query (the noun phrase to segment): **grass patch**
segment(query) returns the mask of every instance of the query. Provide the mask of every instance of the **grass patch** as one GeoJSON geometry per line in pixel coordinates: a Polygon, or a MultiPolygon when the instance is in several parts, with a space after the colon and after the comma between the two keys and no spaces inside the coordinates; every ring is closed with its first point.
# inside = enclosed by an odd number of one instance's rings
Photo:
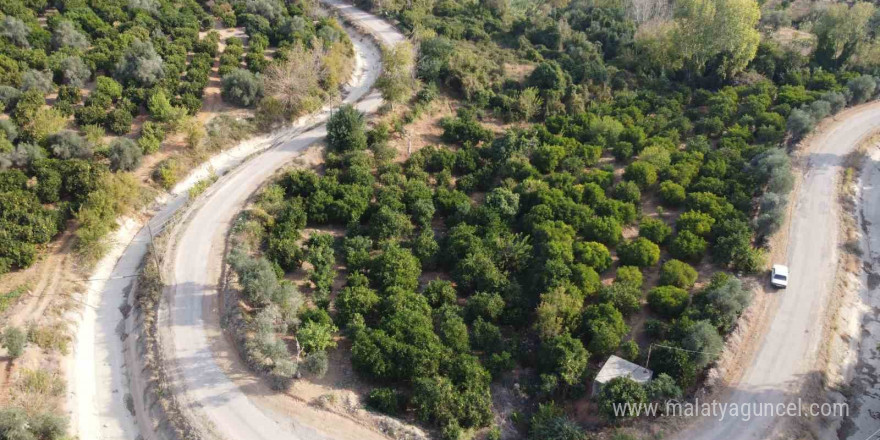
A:
{"type": "Polygon", "coordinates": [[[20,285],[14,289],[4,294],[0,294],[0,313],[5,312],[17,299],[23,295],[28,291],[28,287],[25,285],[20,285]]]}

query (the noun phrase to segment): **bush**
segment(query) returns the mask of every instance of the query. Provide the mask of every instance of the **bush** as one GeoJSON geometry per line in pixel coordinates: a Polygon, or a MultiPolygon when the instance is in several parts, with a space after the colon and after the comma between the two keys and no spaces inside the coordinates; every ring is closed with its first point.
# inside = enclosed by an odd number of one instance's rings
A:
{"type": "Polygon", "coordinates": [[[610,420],[614,420],[632,417],[634,413],[629,411],[622,414],[614,410],[617,406],[627,404],[636,407],[641,404],[647,403],[647,395],[645,389],[638,383],[628,377],[616,377],[605,384],[597,397],[598,405],[598,409],[601,414],[610,420]]]}
{"type": "Polygon", "coordinates": [[[877,88],[877,82],[875,78],[869,75],[861,75],[849,81],[847,85],[851,95],[851,103],[856,104],[860,104],[865,102],[872,98],[877,88]]]}
{"type": "Polygon", "coordinates": [[[143,42],[139,40],[134,40],[128,47],[123,56],[116,66],[117,75],[125,82],[134,84],[141,87],[151,87],[164,77],[165,70],[162,58],[158,55],[151,42],[143,42]]]}
{"type": "Polygon", "coordinates": [[[323,351],[318,351],[307,354],[307,355],[301,364],[304,370],[319,378],[325,375],[329,366],[328,355],[323,351]]]}
{"type": "Polygon", "coordinates": [[[673,259],[666,262],[661,268],[659,281],[660,285],[665,285],[673,286],[684,289],[689,289],[693,286],[698,276],[697,271],[688,264],[681,261],[673,259]]]}
{"type": "Polygon", "coordinates": [[[751,301],[752,292],[744,288],[740,280],[726,273],[719,272],[712,276],[711,282],[702,292],[694,297],[695,305],[701,317],[708,319],[723,332],[729,332],[733,327],[738,317],[751,301]]]}
{"type": "Polygon", "coordinates": [[[611,266],[612,262],[611,254],[605,245],[597,242],[588,242],[578,241],[573,244],[574,257],[576,261],[594,269],[597,272],[603,272],[611,266]]]}
{"type": "Polygon", "coordinates": [[[645,238],[639,237],[632,241],[623,244],[619,246],[617,252],[622,264],[640,267],[647,267],[657,263],[660,255],[660,250],[658,246],[645,238]]]}
{"type": "Polygon", "coordinates": [[[639,236],[647,239],[659,245],[664,243],[672,233],[672,229],[662,219],[647,217],[642,219],[639,225],[639,236]]]}
{"type": "Polygon", "coordinates": [[[110,161],[110,169],[113,171],[130,171],[136,168],[140,163],[142,153],[141,149],[133,140],[126,138],[117,138],[112,141],[109,146],[108,157],[110,161]]]}
{"type": "Polygon", "coordinates": [[[124,135],[130,132],[133,118],[130,112],[124,109],[118,108],[108,113],[104,122],[105,127],[111,132],[118,135],[124,135]]]}
{"type": "Polygon", "coordinates": [[[36,90],[42,94],[46,94],[52,91],[54,87],[54,84],[52,80],[52,75],[50,72],[46,72],[34,70],[27,70],[22,76],[21,84],[20,88],[23,93],[32,90],[36,90]]]}
{"type": "Polygon", "coordinates": [[[27,343],[27,337],[26,333],[17,327],[9,326],[3,331],[2,338],[2,345],[7,351],[7,353],[13,360],[21,356],[27,343]]]}
{"type": "Polygon", "coordinates": [[[651,290],[648,295],[648,304],[654,311],[663,316],[671,318],[676,317],[682,313],[688,305],[689,299],[689,295],[686,290],[672,286],[660,286],[651,290]]]}
{"type": "Polygon", "coordinates": [[[697,262],[702,258],[706,251],[708,244],[706,240],[689,231],[682,231],[674,239],[670,246],[670,253],[675,257],[679,259],[697,262]]]}
{"type": "Polygon", "coordinates": [[[801,139],[812,131],[817,121],[816,122],[811,114],[806,111],[799,109],[794,109],[789,115],[786,125],[787,130],[795,140],[801,139]]]}
{"type": "Polygon", "coordinates": [[[671,207],[677,207],[682,205],[686,198],[685,188],[677,183],[670,181],[665,181],[660,184],[659,195],[665,204],[671,207]]]}
{"type": "Polygon", "coordinates": [[[263,93],[261,80],[248,70],[237,68],[222,76],[222,96],[224,100],[233,104],[244,107],[250,107],[256,104],[261,98],[263,93]]]}
{"type": "Polygon", "coordinates": [[[582,428],[574,421],[567,417],[562,409],[558,407],[552,402],[548,403],[539,404],[538,409],[532,417],[530,421],[529,434],[529,440],[586,440],[589,438],[582,428]]]}
{"type": "Polygon", "coordinates": [[[54,157],[61,159],[69,159],[73,158],[84,159],[88,159],[92,157],[92,149],[88,142],[74,131],[65,130],[49,137],[47,141],[48,147],[54,157]]]}
{"type": "Polygon", "coordinates": [[[634,182],[641,188],[645,188],[654,184],[657,179],[657,171],[655,167],[649,163],[642,161],[636,161],[626,167],[623,177],[626,180],[634,182]]]}
{"type": "Polygon", "coordinates": [[[682,341],[682,347],[686,349],[694,351],[694,362],[697,369],[699,370],[704,368],[714,361],[719,356],[724,345],[723,340],[714,326],[709,321],[701,320],[693,324],[688,330],[682,341]]]}
{"type": "Polygon", "coordinates": [[[393,389],[389,388],[375,388],[369,392],[367,402],[368,406],[376,410],[389,415],[395,416],[399,414],[403,406],[403,399],[401,395],[393,389]]]}

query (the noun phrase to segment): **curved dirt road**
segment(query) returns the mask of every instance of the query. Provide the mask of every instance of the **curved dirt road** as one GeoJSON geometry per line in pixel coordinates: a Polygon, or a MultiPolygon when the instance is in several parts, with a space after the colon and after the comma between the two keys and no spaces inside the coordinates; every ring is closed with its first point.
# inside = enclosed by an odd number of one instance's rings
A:
{"type": "MultiPolygon", "coordinates": [[[[165,269],[169,276],[166,306],[159,310],[163,344],[168,352],[169,368],[178,397],[201,432],[220,438],[256,440],[275,440],[285,438],[340,438],[340,428],[332,426],[309,426],[300,420],[284,417],[254,402],[218,364],[212,344],[223,344],[219,323],[217,284],[220,278],[226,236],[233,220],[243,207],[247,199],[269,178],[307,147],[326,136],[325,123],[331,108],[326,108],[311,121],[315,126],[292,136],[242,165],[213,185],[187,213],[186,217],[177,228],[172,240],[175,244],[165,269]]],[[[367,113],[374,111],[383,103],[378,92],[369,93],[379,74],[380,55],[378,47],[372,42],[352,36],[359,59],[358,64],[365,67],[361,77],[345,98],[345,102],[355,104],[358,109],[367,113]]],[[[350,6],[329,0],[327,4],[336,8],[346,19],[375,37],[384,44],[391,45],[403,40],[403,36],[387,22],[350,6]]],[[[232,347],[222,346],[218,351],[229,351],[232,347]]],[[[357,438],[357,432],[348,434],[357,438]]]]}
{"type": "MultiPolygon", "coordinates": [[[[777,309],[771,312],[772,319],[758,349],[738,383],[730,385],[731,390],[721,404],[735,405],[741,408],[767,403],[776,404],[793,402],[805,378],[818,373],[816,369],[817,356],[823,343],[823,324],[827,303],[832,293],[838,261],[839,247],[837,184],[845,156],[856,149],[864,140],[880,129],[880,101],[849,109],[836,115],[833,122],[812,138],[803,153],[804,165],[803,181],[794,196],[786,262],[774,262],[788,265],[791,273],[789,288],[771,293],[779,296],[777,309]]],[[[747,439],[770,438],[771,430],[780,419],[766,416],[752,417],[748,421],[729,415],[722,420],[715,417],[703,418],[675,437],[690,440],[747,439]]]]}

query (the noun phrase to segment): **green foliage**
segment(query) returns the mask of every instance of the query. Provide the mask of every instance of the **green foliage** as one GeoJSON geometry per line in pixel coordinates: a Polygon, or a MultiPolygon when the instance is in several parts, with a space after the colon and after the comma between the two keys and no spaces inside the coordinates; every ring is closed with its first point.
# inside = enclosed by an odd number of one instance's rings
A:
{"type": "Polygon", "coordinates": [[[589,437],[578,424],[567,417],[562,409],[552,402],[539,404],[538,408],[530,420],[529,435],[529,440],[585,440],[589,437]]]}
{"type": "Polygon", "coordinates": [[[113,171],[130,171],[136,168],[140,162],[142,154],[141,148],[133,140],[126,138],[119,138],[113,140],[110,144],[108,152],[108,157],[110,161],[110,169],[113,171]]]}
{"type": "Polygon", "coordinates": [[[332,348],[336,347],[336,343],[333,339],[333,335],[338,329],[331,324],[312,321],[307,321],[296,332],[297,339],[306,353],[310,353],[325,352],[328,348],[332,348]]]}
{"type": "Polygon", "coordinates": [[[565,333],[542,343],[539,367],[542,372],[556,375],[561,382],[570,386],[574,385],[580,381],[586,369],[590,354],[584,347],[580,340],[574,338],[570,335],[565,333]]]}
{"type": "Polygon", "coordinates": [[[9,357],[15,360],[23,354],[27,341],[27,334],[18,327],[9,326],[2,332],[2,347],[6,350],[9,357]]]}
{"type": "Polygon", "coordinates": [[[693,287],[698,275],[697,271],[688,264],[678,260],[673,259],[664,263],[661,268],[659,281],[660,285],[667,286],[674,286],[683,289],[688,289],[693,287]]]}
{"type": "Polygon", "coordinates": [[[642,219],[639,225],[639,236],[645,238],[658,245],[663,244],[668,239],[672,232],[671,227],[667,225],[664,221],[658,218],[647,217],[642,219]]]}
{"type": "Polygon", "coordinates": [[[654,311],[663,316],[670,317],[675,317],[681,314],[689,304],[690,297],[687,291],[677,287],[667,285],[654,288],[648,293],[648,304],[654,311]]]}
{"type": "Polygon", "coordinates": [[[364,117],[362,113],[350,105],[343,105],[336,110],[327,122],[327,143],[331,150],[338,152],[346,152],[366,149],[367,143],[364,117]]]}
{"type": "Polygon", "coordinates": [[[632,417],[633,413],[619,413],[615,412],[615,406],[626,404],[636,407],[641,404],[648,402],[648,397],[644,388],[638,383],[628,377],[617,377],[604,384],[597,398],[599,412],[605,417],[610,420],[617,420],[632,417]]]}
{"type": "Polygon", "coordinates": [[[367,401],[368,406],[376,410],[389,415],[395,416],[399,414],[403,407],[403,396],[391,388],[375,388],[369,393],[367,401]]]}
{"type": "Polygon", "coordinates": [[[224,100],[238,106],[247,107],[253,106],[259,101],[262,96],[263,92],[262,82],[251,72],[244,69],[236,68],[223,75],[221,82],[221,93],[224,100]]]}
{"type": "Polygon", "coordinates": [[[658,246],[645,238],[639,237],[632,241],[621,244],[618,248],[617,252],[622,264],[640,267],[646,267],[654,265],[658,262],[660,254],[660,250],[658,246]]]}

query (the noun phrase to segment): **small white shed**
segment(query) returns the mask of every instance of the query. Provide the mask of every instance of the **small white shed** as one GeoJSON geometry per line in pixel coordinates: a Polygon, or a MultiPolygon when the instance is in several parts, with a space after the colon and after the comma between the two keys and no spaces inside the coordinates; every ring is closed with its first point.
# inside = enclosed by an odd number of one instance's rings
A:
{"type": "Polygon", "coordinates": [[[594,381],[592,387],[592,395],[595,396],[600,392],[603,386],[611,380],[618,377],[628,377],[634,381],[641,384],[648,382],[652,378],[653,372],[636,364],[614,355],[611,355],[601,368],[594,381]]]}

